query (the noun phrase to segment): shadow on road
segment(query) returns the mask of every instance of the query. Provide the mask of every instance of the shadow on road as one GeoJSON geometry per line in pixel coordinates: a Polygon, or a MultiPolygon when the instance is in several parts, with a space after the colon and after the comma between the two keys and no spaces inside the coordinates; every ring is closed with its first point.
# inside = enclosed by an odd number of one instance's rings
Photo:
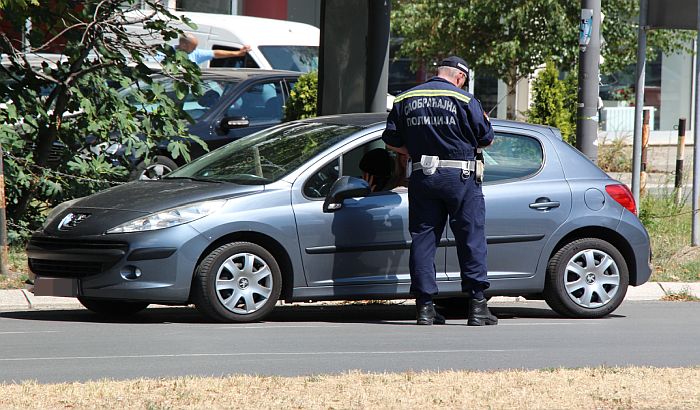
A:
{"type": "MultiPolygon", "coordinates": [[[[312,305],[295,304],[278,307],[265,319],[266,323],[309,322],[346,323],[370,323],[400,325],[413,325],[415,318],[415,305],[390,304],[312,305]]],[[[212,323],[192,307],[152,307],[132,316],[126,317],[110,317],[96,314],[84,309],[64,310],[39,310],[0,312],[0,317],[9,319],[62,322],[145,324],[162,323],[212,323]]],[[[490,307],[491,311],[502,320],[515,319],[533,319],[572,320],[560,316],[542,304],[534,304],[530,306],[523,306],[498,306],[490,307]]],[[[461,324],[466,318],[466,311],[442,310],[448,321],[455,321],[451,324],[461,324]]],[[[619,315],[611,315],[606,318],[624,317],[619,315]]]]}

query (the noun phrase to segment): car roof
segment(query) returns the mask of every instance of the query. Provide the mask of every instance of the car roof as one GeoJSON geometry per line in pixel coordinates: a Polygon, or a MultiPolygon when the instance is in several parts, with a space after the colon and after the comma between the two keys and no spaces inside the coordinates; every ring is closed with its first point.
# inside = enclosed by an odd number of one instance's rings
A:
{"type": "MultiPolygon", "coordinates": [[[[302,121],[310,122],[323,123],[341,125],[348,125],[366,128],[376,125],[382,125],[386,123],[388,113],[384,112],[378,113],[363,113],[341,114],[310,118],[302,121]]],[[[550,131],[552,127],[544,125],[540,125],[523,122],[498,119],[491,119],[492,125],[499,127],[525,129],[545,131],[550,131]]]]}
{"type": "Polygon", "coordinates": [[[234,79],[242,81],[250,78],[262,76],[278,76],[297,77],[303,73],[293,71],[249,68],[208,68],[206,69],[201,69],[202,78],[217,78],[234,79]]]}

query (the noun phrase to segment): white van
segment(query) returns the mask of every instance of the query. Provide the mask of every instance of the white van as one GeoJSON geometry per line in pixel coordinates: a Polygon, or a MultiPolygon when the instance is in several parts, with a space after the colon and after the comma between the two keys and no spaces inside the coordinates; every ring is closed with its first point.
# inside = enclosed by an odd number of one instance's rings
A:
{"type": "MultiPolygon", "coordinates": [[[[199,48],[210,49],[239,50],[243,45],[250,45],[251,49],[245,57],[218,59],[202,64],[201,67],[239,67],[290,70],[292,71],[307,72],[318,69],[318,53],[320,33],[319,29],[311,25],[281,20],[245,16],[188,12],[173,12],[173,14],[186,17],[198,26],[195,30],[184,24],[177,24],[178,28],[197,37],[199,41],[199,48]]],[[[127,30],[143,34],[143,28],[132,26],[127,30]]],[[[171,41],[172,45],[177,45],[177,39],[171,41]]],[[[148,11],[137,12],[148,15],[148,11]]]]}

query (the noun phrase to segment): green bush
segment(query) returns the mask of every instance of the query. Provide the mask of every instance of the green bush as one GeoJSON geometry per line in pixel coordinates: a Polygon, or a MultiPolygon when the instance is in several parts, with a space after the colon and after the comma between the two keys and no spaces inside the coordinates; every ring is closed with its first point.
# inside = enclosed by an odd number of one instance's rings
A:
{"type": "Polygon", "coordinates": [[[576,120],[577,82],[574,76],[570,75],[564,80],[559,80],[559,72],[551,60],[533,82],[533,103],[527,114],[528,122],[536,123],[556,127],[561,131],[564,141],[572,144],[575,140],[576,120]]]}
{"type": "Polygon", "coordinates": [[[294,88],[290,93],[290,97],[287,102],[285,109],[285,121],[315,117],[317,113],[318,75],[316,71],[301,75],[294,88]]]}

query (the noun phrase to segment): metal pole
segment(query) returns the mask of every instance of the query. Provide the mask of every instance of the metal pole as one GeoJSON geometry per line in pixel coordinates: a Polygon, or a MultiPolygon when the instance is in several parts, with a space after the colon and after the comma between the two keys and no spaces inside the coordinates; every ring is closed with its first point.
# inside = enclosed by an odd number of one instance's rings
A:
{"type": "Polygon", "coordinates": [[[642,115],[644,100],[645,72],[646,61],[646,18],[648,5],[646,0],[640,0],[640,17],[638,31],[638,43],[636,73],[635,102],[635,116],[633,140],[633,153],[632,157],[633,161],[632,180],[632,191],[635,202],[640,204],[640,179],[641,163],[642,141],[642,115]]]}
{"type": "Polygon", "coordinates": [[[368,9],[367,60],[365,94],[365,111],[370,112],[387,112],[387,107],[388,73],[389,57],[390,15],[391,5],[389,0],[378,1],[376,0],[370,0],[367,5],[368,9]]]}
{"type": "Polygon", "coordinates": [[[0,274],[7,276],[9,272],[8,265],[8,253],[7,222],[5,209],[6,209],[4,176],[3,163],[3,154],[2,147],[0,144],[0,274]]]}
{"type": "Polygon", "coordinates": [[[685,149],[686,123],[686,118],[679,118],[678,129],[678,137],[676,161],[674,186],[675,202],[677,205],[681,205],[682,190],[685,149]]]}
{"type": "Polygon", "coordinates": [[[576,148],[590,158],[593,162],[597,162],[597,137],[599,120],[598,115],[599,82],[600,46],[601,0],[581,0],[581,12],[579,42],[579,69],[578,78],[579,82],[578,95],[577,124],[576,148]]]}
{"type": "MultiPolygon", "coordinates": [[[[700,54],[700,50],[696,50],[695,79],[695,107],[694,130],[694,145],[693,168],[693,197],[692,204],[693,208],[692,229],[692,235],[691,246],[697,246],[700,244],[699,218],[698,212],[699,204],[700,168],[700,149],[698,146],[700,143],[700,54]]],[[[697,41],[700,49],[700,0],[698,0],[697,15],[697,41]]]]}

